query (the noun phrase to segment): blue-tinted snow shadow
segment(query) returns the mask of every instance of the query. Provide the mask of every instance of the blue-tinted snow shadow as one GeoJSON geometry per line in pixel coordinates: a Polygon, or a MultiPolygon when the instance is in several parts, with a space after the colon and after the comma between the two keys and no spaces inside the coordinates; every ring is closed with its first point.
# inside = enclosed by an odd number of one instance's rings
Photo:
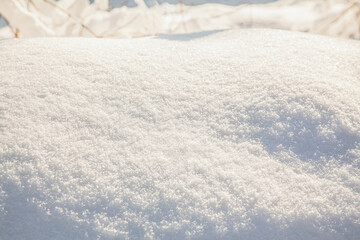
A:
{"type": "Polygon", "coordinates": [[[267,119],[263,116],[261,116],[264,112],[251,109],[248,109],[249,121],[253,127],[259,129],[252,134],[252,138],[260,141],[265,149],[271,154],[281,151],[290,151],[296,155],[300,160],[308,162],[319,163],[330,159],[337,160],[339,164],[349,164],[354,160],[349,152],[359,147],[360,139],[359,134],[352,132],[337,120],[333,113],[319,110],[321,113],[321,118],[315,118],[302,112],[290,113],[280,110],[276,111],[278,119],[267,119]],[[328,136],[320,131],[325,128],[331,132],[328,136]]]}
{"type": "MultiPolygon", "coordinates": [[[[225,139],[236,142],[241,141],[248,140],[259,142],[262,146],[269,154],[274,155],[285,152],[295,156],[302,161],[314,164],[320,167],[325,165],[330,161],[339,165],[350,164],[355,167],[360,168],[360,163],[357,159],[356,153],[360,148],[360,134],[352,131],[342,123],[341,118],[331,111],[325,106],[315,104],[310,108],[293,99],[292,103],[275,104],[271,107],[258,105],[249,106],[245,108],[239,107],[235,104],[222,107],[230,113],[220,117],[218,126],[224,125],[226,128],[218,127],[214,129],[218,138],[225,139]],[[287,110],[287,104],[299,105],[303,105],[303,108],[296,111],[292,110],[287,110]],[[248,130],[243,130],[245,125],[248,130]],[[230,132],[226,129],[232,129],[230,132]]],[[[284,101],[279,100],[279,103],[284,101]]]]}
{"type": "MultiPolygon", "coordinates": [[[[218,4],[232,6],[236,6],[244,4],[262,4],[274,2],[277,0],[195,0],[197,1],[191,0],[181,0],[183,1],[175,0],[155,0],[158,4],[161,4],[165,2],[172,4],[179,4],[181,1],[181,4],[192,6],[193,6],[212,3],[210,4],[218,4]]],[[[149,7],[153,5],[154,5],[154,0],[149,0],[145,0],[145,2],[149,7]]]]}
{"type": "Polygon", "coordinates": [[[193,33],[181,34],[168,34],[160,35],[155,38],[159,39],[164,39],[174,41],[189,41],[195,39],[204,37],[221,32],[226,30],[213,30],[211,31],[205,31],[193,33]]]}
{"type": "MultiPolygon", "coordinates": [[[[0,221],[0,239],[72,239],[146,239],[146,225],[150,222],[139,220],[148,214],[155,239],[187,239],[189,232],[196,231],[199,226],[203,230],[192,236],[191,239],[261,239],[265,240],[280,239],[344,239],[355,240],[360,234],[360,227],[354,223],[354,219],[345,219],[338,217],[328,217],[323,221],[311,218],[299,219],[281,223],[272,220],[270,215],[264,212],[257,212],[254,216],[249,215],[249,224],[244,227],[240,227],[237,218],[229,212],[225,211],[219,215],[229,216],[224,218],[226,230],[219,232],[219,228],[209,216],[200,214],[185,216],[178,210],[178,203],[171,203],[171,207],[164,202],[159,202],[159,210],[161,214],[154,214],[152,209],[132,213],[133,220],[127,218],[128,225],[124,228],[115,228],[115,232],[109,235],[96,228],[90,223],[80,223],[61,213],[48,213],[34,204],[28,202],[28,198],[34,197],[26,191],[29,189],[18,190],[15,186],[7,186],[13,189],[6,189],[9,195],[6,204],[7,214],[0,221]],[[176,226],[183,221],[188,225],[180,224],[180,227],[168,228],[162,225],[163,219],[170,225],[176,226]],[[120,233],[128,232],[127,237],[120,233]]],[[[85,206],[81,208],[98,209],[90,212],[93,216],[100,213],[107,216],[108,207],[100,206],[85,206]]],[[[119,216],[112,219],[116,221],[122,219],[120,211],[119,216]]],[[[74,208],[72,214],[82,215],[74,208]]]]}
{"type": "Polygon", "coordinates": [[[31,200],[37,200],[38,195],[35,196],[29,192],[29,187],[21,190],[13,184],[6,184],[3,189],[6,193],[7,197],[3,202],[4,206],[4,213],[0,218],[0,239],[36,239],[40,240],[44,239],[97,239],[98,233],[86,223],[80,223],[73,220],[64,214],[56,213],[48,213],[38,205],[31,200]]]}
{"type": "MultiPolygon", "coordinates": [[[[44,239],[96,239],[98,233],[84,223],[80,223],[73,220],[64,214],[51,212],[46,208],[46,204],[54,200],[47,199],[42,189],[38,189],[30,184],[31,180],[37,172],[33,172],[24,171],[24,173],[19,172],[10,177],[4,177],[0,170],[0,239],[5,239],[9,240],[16,239],[36,239],[40,240],[44,239]],[[45,203],[45,205],[38,204],[45,203]]],[[[15,162],[20,169],[22,165],[29,165],[36,157],[18,153],[12,152],[8,153],[0,154],[0,165],[9,162],[15,162]]]]}
{"type": "MultiPolygon", "coordinates": [[[[110,205],[107,197],[99,193],[91,193],[99,199],[91,203],[81,203],[82,196],[78,196],[78,204],[73,200],[60,206],[56,201],[57,197],[45,193],[50,191],[49,186],[35,187],[29,183],[33,176],[28,174],[18,174],[10,178],[5,178],[0,173],[0,190],[4,191],[5,195],[0,196],[0,202],[4,207],[4,211],[0,212],[0,239],[101,239],[145,239],[151,225],[154,239],[187,239],[189,232],[195,232],[191,239],[288,239],[356,239],[360,234],[360,226],[355,223],[354,219],[346,218],[339,216],[324,216],[323,220],[309,217],[284,219],[280,222],[273,219],[272,215],[261,209],[252,209],[251,206],[246,206],[246,212],[236,214],[231,208],[221,207],[214,212],[222,217],[221,222],[222,226],[217,225],[217,221],[210,217],[207,211],[188,211],[184,204],[188,204],[190,209],[194,203],[188,200],[204,201],[199,199],[196,192],[189,193],[190,195],[180,195],[173,199],[169,199],[159,193],[159,197],[149,205],[140,206],[134,203],[138,197],[142,199],[148,190],[148,178],[137,183],[144,188],[134,195],[124,196],[122,203],[110,205]],[[114,231],[109,234],[96,227],[96,219],[99,215],[108,217],[114,221],[114,231]],[[247,223],[242,226],[241,221],[243,213],[247,216],[247,223]],[[116,225],[117,222],[127,222],[127,225],[116,225]],[[81,215],[84,211],[88,213],[86,219],[81,215]],[[78,217],[80,221],[74,220],[72,216],[78,217]],[[64,211],[56,211],[57,207],[64,211]],[[17,182],[18,177],[21,183],[17,182]],[[203,230],[198,231],[199,227],[203,230]],[[219,231],[220,227],[224,230],[219,231]]],[[[19,154],[0,155],[2,162],[15,160],[18,164],[32,162],[34,158],[19,154]]],[[[46,183],[46,179],[40,175],[35,177],[46,183]]],[[[220,198],[214,205],[221,206],[220,198]]],[[[215,210],[208,206],[209,213],[215,210]]],[[[156,183],[151,183],[156,191],[156,183]]],[[[37,171],[31,171],[34,176],[37,171]]]]}
{"type": "MultiPolygon", "coordinates": [[[[231,6],[237,6],[243,4],[262,4],[269,3],[277,1],[278,0],[195,0],[197,1],[191,0],[144,0],[145,3],[149,8],[158,4],[162,4],[166,2],[170,4],[182,4],[192,6],[205,4],[210,3],[215,4],[219,4],[231,6]]],[[[109,0],[109,4],[110,8],[123,7],[125,6],[130,7],[136,7],[137,3],[133,0],[109,0]]],[[[92,4],[95,0],[89,0],[92,4]]]]}

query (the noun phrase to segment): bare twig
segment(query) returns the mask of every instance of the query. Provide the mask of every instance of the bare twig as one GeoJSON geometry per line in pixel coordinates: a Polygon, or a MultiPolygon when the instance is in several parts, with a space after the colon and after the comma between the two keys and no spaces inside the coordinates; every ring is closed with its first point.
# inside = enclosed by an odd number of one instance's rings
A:
{"type": "Polygon", "coordinates": [[[342,17],[344,17],[347,13],[355,8],[357,8],[357,11],[359,14],[360,10],[360,3],[357,1],[353,1],[349,0],[351,1],[346,1],[351,4],[346,8],[338,15],[334,18],[328,23],[324,26],[322,28],[320,31],[320,33],[325,33],[330,27],[332,25],[339,21],[342,17]]]}
{"type": "Polygon", "coordinates": [[[89,33],[95,37],[100,38],[102,38],[103,37],[98,35],[94,32],[79,19],[71,14],[71,13],[67,11],[67,10],[60,7],[54,2],[51,0],[42,0],[45,2],[51,5],[65,14],[71,19],[81,26],[82,28],[87,30],[89,33]]]}
{"type": "Polygon", "coordinates": [[[185,21],[184,13],[183,4],[183,0],[179,0],[180,8],[180,12],[182,19],[183,26],[185,33],[187,33],[187,29],[185,21]]]}
{"type": "Polygon", "coordinates": [[[13,34],[14,36],[14,38],[18,38],[19,36],[19,29],[16,28],[11,25],[10,23],[4,16],[0,15],[0,17],[2,17],[13,34]]]}
{"type": "MultiPolygon", "coordinates": [[[[31,6],[36,10],[40,12],[41,12],[34,2],[32,1],[34,0],[28,0],[27,3],[27,7],[28,11],[32,11],[30,10],[30,6],[31,6]]],[[[45,25],[47,25],[45,21],[44,21],[40,18],[37,19],[40,21],[45,25]]]]}
{"type": "Polygon", "coordinates": [[[104,34],[104,37],[115,37],[117,32],[121,29],[129,25],[135,21],[139,16],[140,15],[136,15],[136,16],[132,18],[127,22],[126,23],[116,27],[108,31],[104,34]]]}

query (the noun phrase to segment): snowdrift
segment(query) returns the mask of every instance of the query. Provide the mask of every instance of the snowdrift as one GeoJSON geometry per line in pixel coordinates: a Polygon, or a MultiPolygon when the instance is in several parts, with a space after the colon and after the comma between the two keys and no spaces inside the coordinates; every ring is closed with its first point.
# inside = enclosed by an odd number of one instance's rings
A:
{"type": "Polygon", "coordinates": [[[0,40],[0,127],[0,239],[359,239],[360,228],[360,42],[275,30],[235,30],[200,33],[189,35],[170,35],[132,40],[68,38],[0,40]]]}

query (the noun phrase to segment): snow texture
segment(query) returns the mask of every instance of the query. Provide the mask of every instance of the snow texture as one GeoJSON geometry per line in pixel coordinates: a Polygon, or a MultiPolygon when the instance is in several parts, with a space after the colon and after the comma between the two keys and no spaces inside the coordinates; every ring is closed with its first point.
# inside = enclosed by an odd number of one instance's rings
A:
{"type": "Polygon", "coordinates": [[[360,239],[360,42],[284,31],[259,29],[207,32],[189,35],[170,35],[132,40],[64,38],[1,40],[0,45],[0,127],[0,239],[270,239],[360,239]]]}

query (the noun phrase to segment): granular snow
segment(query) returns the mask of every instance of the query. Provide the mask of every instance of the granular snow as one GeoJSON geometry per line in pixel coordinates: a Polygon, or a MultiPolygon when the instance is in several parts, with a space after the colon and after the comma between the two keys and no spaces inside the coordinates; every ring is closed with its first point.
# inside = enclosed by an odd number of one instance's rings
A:
{"type": "Polygon", "coordinates": [[[360,230],[360,42],[335,39],[313,35],[260,29],[256,30],[238,30],[187,35],[164,36],[132,40],[67,38],[0,40],[0,127],[0,239],[359,239],[360,230]]]}

